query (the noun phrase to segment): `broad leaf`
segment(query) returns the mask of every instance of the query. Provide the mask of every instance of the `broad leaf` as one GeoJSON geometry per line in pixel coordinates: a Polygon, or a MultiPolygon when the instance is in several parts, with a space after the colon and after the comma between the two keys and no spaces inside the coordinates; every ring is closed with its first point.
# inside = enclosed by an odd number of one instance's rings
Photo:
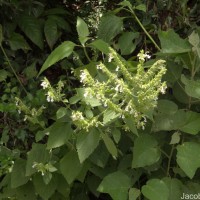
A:
{"type": "Polygon", "coordinates": [[[23,15],[17,20],[18,22],[18,24],[21,29],[31,41],[35,44],[41,49],[43,49],[43,37],[41,24],[39,20],[39,19],[36,18],[32,16],[27,15],[23,15]]]}
{"type": "Polygon", "coordinates": [[[183,74],[181,77],[181,81],[184,83],[185,87],[185,91],[189,96],[200,99],[200,80],[191,80],[187,79],[183,74]]]}
{"type": "Polygon", "coordinates": [[[168,114],[172,114],[172,115],[176,113],[178,110],[178,106],[172,101],[167,100],[165,99],[161,99],[163,100],[159,100],[157,105],[157,109],[159,113],[168,114]]]}
{"type": "Polygon", "coordinates": [[[146,5],[144,4],[139,4],[139,5],[135,7],[135,9],[145,12],[146,12],[146,5]]]}
{"type": "Polygon", "coordinates": [[[12,50],[14,51],[20,49],[28,50],[32,49],[30,47],[22,35],[17,33],[12,33],[11,37],[9,39],[9,44],[12,50]]]}
{"type": "Polygon", "coordinates": [[[136,188],[130,188],[129,191],[129,200],[137,200],[137,199],[140,195],[140,190],[136,188]]]}
{"type": "Polygon", "coordinates": [[[110,50],[109,49],[109,45],[107,43],[100,39],[96,40],[90,44],[91,46],[99,50],[105,54],[109,54],[110,50]]]}
{"type": "Polygon", "coordinates": [[[167,186],[164,181],[157,179],[152,179],[148,181],[142,188],[142,194],[147,198],[150,200],[169,200],[169,190],[167,186]]]}
{"type": "Polygon", "coordinates": [[[122,55],[128,55],[132,53],[135,49],[136,47],[136,43],[132,41],[135,39],[139,37],[139,36],[138,32],[124,32],[120,37],[118,41],[118,45],[120,49],[122,55]]]}
{"type": "Polygon", "coordinates": [[[47,69],[54,64],[59,61],[66,57],[70,56],[73,51],[75,44],[73,42],[69,41],[66,41],[64,42],[55,49],[53,51],[48,57],[45,62],[41,68],[39,73],[38,76],[45,70],[47,69]]]}
{"type": "Polygon", "coordinates": [[[118,151],[112,139],[106,134],[103,134],[102,132],[101,136],[107,149],[109,152],[113,157],[113,158],[117,159],[116,158],[118,154],[118,151]]]}
{"type": "Polygon", "coordinates": [[[199,143],[191,142],[186,142],[177,147],[177,162],[181,169],[185,172],[188,177],[192,179],[195,174],[196,170],[200,167],[200,153],[199,155],[200,149],[200,145],[199,143]]]}
{"type": "Polygon", "coordinates": [[[176,132],[172,135],[171,139],[170,144],[176,144],[180,142],[180,137],[181,133],[180,132],[176,132]]]}
{"type": "Polygon", "coordinates": [[[151,165],[155,163],[159,160],[160,156],[160,152],[159,150],[157,141],[150,135],[144,134],[146,135],[139,135],[139,136],[135,141],[133,149],[133,156],[132,167],[136,168],[141,167],[143,167],[151,165]]]}
{"type": "Polygon", "coordinates": [[[26,161],[22,159],[17,159],[14,164],[11,174],[11,186],[12,188],[16,188],[27,183],[29,179],[29,177],[25,176],[26,166],[26,161]]]}
{"type": "Polygon", "coordinates": [[[80,162],[81,163],[83,163],[91,154],[96,148],[97,147],[99,143],[100,135],[99,131],[96,129],[91,129],[93,130],[88,133],[84,132],[79,134],[79,137],[78,135],[76,146],[80,162]]]}
{"type": "Polygon", "coordinates": [[[61,159],[60,164],[60,168],[61,172],[67,181],[69,185],[70,184],[74,181],[81,171],[83,166],[80,162],[77,154],[75,151],[72,151],[68,153],[61,159]]]}
{"type": "Polygon", "coordinates": [[[180,199],[180,198],[183,194],[183,185],[180,180],[174,178],[170,178],[166,177],[167,178],[162,179],[167,186],[169,190],[169,198],[167,199],[172,200],[176,200],[180,199]]]}
{"type": "Polygon", "coordinates": [[[116,114],[116,112],[112,110],[106,110],[103,115],[103,123],[106,124],[111,122],[118,117],[119,117],[120,114],[116,114]]]}
{"type": "Polygon", "coordinates": [[[51,129],[50,128],[49,136],[47,144],[47,149],[51,149],[54,148],[59,147],[65,144],[70,137],[72,135],[73,131],[70,124],[65,122],[55,122],[51,129]]]}
{"type": "Polygon", "coordinates": [[[55,21],[56,20],[51,19],[53,18],[48,18],[45,23],[44,27],[44,31],[46,39],[47,42],[50,48],[52,49],[58,38],[58,34],[57,25],[55,21]]]}
{"type": "Polygon", "coordinates": [[[128,127],[134,134],[138,136],[138,132],[136,127],[135,124],[134,119],[130,117],[128,117],[124,119],[125,122],[128,127]]]}
{"type": "Polygon", "coordinates": [[[111,15],[105,15],[105,16],[101,18],[100,24],[98,28],[98,32],[97,34],[99,39],[101,39],[108,43],[116,36],[122,31],[123,26],[123,22],[122,18],[115,16],[117,15],[113,15],[109,14],[111,15]]]}
{"type": "Polygon", "coordinates": [[[131,178],[127,176],[127,175],[120,171],[119,171],[112,173],[106,176],[103,180],[99,186],[97,190],[100,192],[104,193],[108,193],[112,198],[114,200],[127,200],[128,194],[128,189],[130,188],[131,184],[131,178]]]}
{"type": "Polygon", "coordinates": [[[89,34],[89,32],[88,27],[84,20],[79,17],[77,19],[77,24],[76,26],[79,38],[80,43],[83,45],[85,45],[83,44],[87,41],[89,34]]]}
{"type": "Polygon", "coordinates": [[[171,29],[167,31],[159,31],[158,35],[161,43],[162,52],[165,53],[170,54],[174,54],[183,53],[191,51],[191,46],[188,41],[181,38],[180,37],[177,33],[173,32],[175,31],[171,29]]]}
{"type": "Polygon", "coordinates": [[[58,180],[54,180],[54,179],[53,177],[49,184],[45,184],[43,180],[43,177],[41,175],[37,174],[38,175],[34,176],[33,181],[36,193],[37,193],[45,200],[47,200],[52,196],[56,189],[58,182],[58,180]]]}
{"type": "Polygon", "coordinates": [[[28,152],[28,155],[26,169],[26,176],[29,176],[36,172],[36,170],[33,166],[35,162],[40,163],[44,163],[45,165],[47,161],[48,162],[50,157],[49,153],[46,149],[46,145],[42,144],[33,144],[31,151],[28,152]]]}

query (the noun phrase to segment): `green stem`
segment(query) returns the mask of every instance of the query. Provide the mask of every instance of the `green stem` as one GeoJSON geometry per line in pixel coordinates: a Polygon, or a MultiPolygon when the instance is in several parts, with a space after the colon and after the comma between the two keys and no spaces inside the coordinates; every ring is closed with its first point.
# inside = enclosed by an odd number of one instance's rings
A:
{"type": "Polygon", "coordinates": [[[169,171],[170,169],[171,161],[174,149],[174,145],[172,145],[172,146],[169,157],[168,162],[167,168],[167,172],[166,175],[169,176],[170,176],[169,171]]]}
{"type": "Polygon", "coordinates": [[[26,90],[21,81],[17,75],[8,57],[2,45],[0,45],[0,47],[6,59],[6,61],[7,61],[9,66],[17,79],[25,93],[28,94],[27,90],[26,90]]]}
{"type": "Polygon", "coordinates": [[[158,50],[161,51],[161,49],[155,41],[147,31],[136,15],[133,9],[129,10],[124,8],[124,10],[125,10],[131,13],[134,17],[139,25],[148,37],[158,50]]]}
{"type": "Polygon", "coordinates": [[[91,59],[90,59],[86,49],[86,47],[83,47],[85,55],[89,62],[91,62],[91,59]]]}

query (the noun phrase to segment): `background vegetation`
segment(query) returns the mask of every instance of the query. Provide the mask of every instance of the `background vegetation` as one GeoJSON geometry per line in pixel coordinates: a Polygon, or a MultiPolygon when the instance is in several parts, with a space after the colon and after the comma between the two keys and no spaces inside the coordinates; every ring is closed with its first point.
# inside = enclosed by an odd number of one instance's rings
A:
{"type": "Polygon", "coordinates": [[[198,194],[200,190],[200,159],[199,155],[200,149],[200,76],[200,0],[186,0],[180,1],[162,0],[152,1],[148,0],[110,1],[106,0],[96,1],[17,0],[0,0],[0,113],[0,199],[25,200],[47,199],[54,200],[93,200],[97,199],[108,200],[146,200],[179,200],[183,193],[188,194],[198,194]],[[130,105],[136,110],[137,115],[133,115],[126,108],[130,101],[135,103],[130,105]],[[142,62],[137,56],[143,48],[145,53],[142,62]],[[161,64],[154,65],[161,60],[167,73],[161,73],[162,69],[161,64]],[[124,92],[119,89],[121,84],[128,89],[124,92]],[[126,91],[130,91],[137,96],[131,97],[126,91]],[[84,76],[88,72],[90,76],[84,76]],[[97,99],[98,93],[101,98],[97,99]],[[99,65],[102,70],[98,70],[99,65]],[[143,98],[139,99],[140,94],[143,98]]]}

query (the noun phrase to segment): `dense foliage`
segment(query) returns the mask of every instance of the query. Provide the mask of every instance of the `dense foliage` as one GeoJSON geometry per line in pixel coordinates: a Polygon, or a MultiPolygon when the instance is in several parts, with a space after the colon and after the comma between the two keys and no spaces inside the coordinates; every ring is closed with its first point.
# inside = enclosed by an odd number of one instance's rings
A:
{"type": "Polygon", "coordinates": [[[155,1],[141,0],[109,1],[105,0],[97,1],[64,1],[0,0],[0,84],[0,199],[23,200],[49,200],[96,200],[179,200],[184,194],[185,199],[197,197],[200,190],[200,139],[199,135],[200,131],[200,34],[199,1],[187,0],[182,1],[160,0],[155,1]]]}

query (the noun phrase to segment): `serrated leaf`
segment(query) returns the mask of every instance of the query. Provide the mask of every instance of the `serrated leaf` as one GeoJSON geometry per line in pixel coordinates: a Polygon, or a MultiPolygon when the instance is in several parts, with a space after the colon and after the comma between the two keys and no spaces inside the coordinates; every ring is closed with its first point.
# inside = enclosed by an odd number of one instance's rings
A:
{"type": "Polygon", "coordinates": [[[127,118],[124,119],[124,120],[129,129],[136,135],[138,136],[138,132],[136,126],[135,127],[135,123],[133,119],[134,118],[129,117],[127,118]]]}
{"type": "Polygon", "coordinates": [[[101,18],[100,24],[98,28],[98,32],[97,34],[98,38],[104,40],[104,41],[109,43],[110,41],[122,31],[123,26],[123,22],[122,18],[118,17],[115,15],[114,15],[108,14],[110,15],[105,15],[105,16],[101,18]]]}
{"type": "Polygon", "coordinates": [[[106,176],[102,181],[97,190],[100,192],[104,193],[108,193],[112,198],[114,200],[127,200],[128,194],[128,189],[130,188],[131,184],[131,178],[127,176],[127,175],[120,171],[118,171],[113,173],[112,173],[106,176]]]}
{"type": "Polygon", "coordinates": [[[51,149],[54,148],[59,147],[65,144],[70,137],[72,135],[73,131],[71,127],[71,124],[64,122],[55,122],[50,130],[49,135],[48,141],[47,144],[47,149],[51,149]]]}
{"type": "Polygon", "coordinates": [[[111,110],[106,110],[103,115],[103,123],[106,124],[112,121],[118,117],[119,117],[120,114],[117,114],[115,111],[111,110]]]}
{"type": "Polygon", "coordinates": [[[188,177],[192,179],[194,176],[196,171],[200,166],[200,153],[199,155],[200,149],[200,145],[199,143],[191,142],[186,142],[177,147],[177,162],[181,169],[185,172],[188,177]]]}
{"type": "Polygon", "coordinates": [[[87,41],[89,34],[89,30],[87,25],[84,20],[79,17],[77,19],[77,24],[76,26],[79,38],[80,43],[83,45],[85,45],[83,44],[87,41]]]}
{"type": "Polygon", "coordinates": [[[11,37],[9,38],[9,42],[8,40],[10,46],[13,51],[20,49],[28,50],[32,49],[30,47],[22,35],[17,33],[12,33],[11,37]]]}
{"type": "Polygon", "coordinates": [[[164,53],[171,54],[175,54],[189,52],[191,51],[191,46],[188,41],[181,38],[180,37],[177,33],[173,32],[175,31],[171,29],[167,31],[159,31],[158,35],[161,43],[162,52],[164,53]]]}
{"type": "Polygon", "coordinates": [[[152,179],[148,181],[147,184],[142,187],[142,194],[147,198],[150,200],[168,200],[169,198],[169,190],[167,186],[164,181],[157,179],[152,179]]]}
{"type": "Polygon", "coordinates": [[[135,7],[135,9],[145,12],[146,12],[146,5],[144,4],[139,4],[139,5],[135,7]]]}
{"type": "Polygon", "coordinates": [[[108,43],[107,43],[100,39],[96,40],[90,44],[92,46],[99,50],[105,54],[109,54],[109,52],[110,52],[108,43]]]}
{"type": "Polygon", "coordinates": [[[21,15],[19,19],[17,20],[20,28],[31,41],[35,44],[41,49],[43,49],[43,35],[41,25],[39,19],[36,18],[32,16],[26,15],[21,15]]]}
{"type": "Polygon", "coordinates": [[[113,158],[117,159],[116,158],[118,154],[118,151],[112,139],[106,134],[103,134],[102,132],[101,136],[107,149],[109,152],[113,157],[113,158]]]}
{"type": "Polygon", "coordinates": [[[12,188],[16,188],[27,183],[29,179],[29,177],[25,176],[26,166],[26,161],[22,159],[17,159],[14,164],[11,174],[11,186],[12,188]]]}
{"type": "Polygon", "coordinates": [[[183,74],[181,77],[181,81],[184,83],[185,87],[185,91],[189,96],[200,99],[200,80],[191,80],[187,79],[183,74]]]}
{"type": "Polygon", "coordinates": [[[48,18],[45,23],[44,27],[44,31],[46,39],[47,42],[50,48],[52,49],[58,38],[58,34],[57,25],[55,21],[53,19],[49,18],[48,18]]]}
{"type": "Polygon", "coordinates": [[[135,32],[136,33],[132,32],[124,32],[120,37],[118,41],[118,45],[120,49],[121,53],[121,55],[128,55],[132,53],[134,51],[136,47],[136,45],[133,41],[134,39],[139,37],[139,33],[135,32]]]}
{"type": "Polygon", "coordinates": [[[50,152],[46,150],[46,145],[42,144],[33,144],[31,151],[28,152],[28,155],[26,167],[26,176],[29,176],[35,173],[36,171],[36,169],[32,167],[34,163],[35,162],[40,163],[44,163],[45,165],[47,161],[48,162],[50,157],[49,153],[50,152]]]}
{"type": "Polygon", "coordinates": [[[75,44],[72,42],[70,41],[66,41],[64,42],[55,49],[53,51],[48,57],[45,62],[41,68],[39,73],[38,76],[45,70],[52,66],[52,65],[66,57],[70,56],[73,51],[75,44]]]}
{"type": "Polygon", "coordinates": [[[52,196],[56,189],[58,180],[54,180],[53,177],[50,182],[48,183],[50,184],[45,184],[43,180],[43,177],[39,174],[38,174],[33,178],[33,182],[35,189],[36,193],[40,194],[38,195],[40,196],[45,200],[47,200],[52,196]]]}
{"type": "Polygon", "coordinates": [[[80,162],[78,157],[77,152],[73,151],[70,151],[61,159],[60,164],[60,168],[61,172],[67,181],[69,185],[70,184],[74,181],[81,171],[83,166],[80,162]]]}
{"type": "Polygon", "coordinates": [[[159,160],[160,156],[160,150],[159,150],[157,141],[150,135],[144,134],[138,136],[140,137],[136,138],[133,149],[133,156],[132,167],[134,168],[143,167],[151,165],[155,163],[159,160]]]}
{"type": "Polygon", "coordinates": [[[80,162],[81,163],[82,163],[91,155],[98,145],[99,144],[100,134],[98,130],[97,129],[94,129],[89,132],[90,133],[83,132],[85,133],[80,133],[77,139],[77,141],[76,146],[80,162]]]}

